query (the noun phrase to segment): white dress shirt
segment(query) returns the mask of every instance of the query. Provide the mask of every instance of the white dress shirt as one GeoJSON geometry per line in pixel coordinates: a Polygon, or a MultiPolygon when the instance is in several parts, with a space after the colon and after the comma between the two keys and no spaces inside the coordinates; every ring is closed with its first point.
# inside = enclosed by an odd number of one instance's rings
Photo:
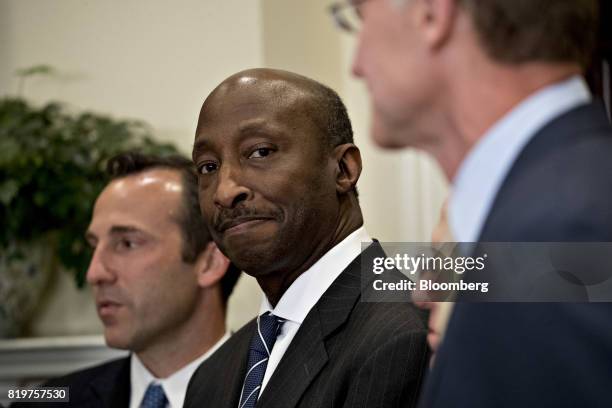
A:
{"type": "Polygon", "coordinates": [[[151,382],[161,385],[168,400],[166,408],[182,408],[188,384],[191,377],[200,364],[216,351],[231,335],[227,333],[204,354],[171,375],[163,379],[155,378],[142,363],[135,353],[131,353],[131,368],[130,373],[131,385],[130,408],[139,408],[147,388],[151,382]]]}
{"type": "Polygon", "coordinates": [[[276,316],[286,320],[277,338],[270,355],[259,395],[261,396],[264,389],[306,316],[333,282],[342,272],[362,251],[362,242],[371,244],[372,240],[363,226],[352,233],[330,250],[306,271],[297,278],[282,296],[274,309],[264,295],[263,297],[259,313],[261,315],[269,311],[276,316]]]}
{"type": "Polygon", "coordinates": [[[448,209],[449,223],[452,235],[458,242],[477,242],[494,200],[508,172],[525,146],[538,131],[555,118],[576,107],[590,102],[591,96],[584,79],[579,76],[574,76],[569,79],[546,87],[529,96],[493,125],[470,151],[462,163],[454,180],[448,209]]]}

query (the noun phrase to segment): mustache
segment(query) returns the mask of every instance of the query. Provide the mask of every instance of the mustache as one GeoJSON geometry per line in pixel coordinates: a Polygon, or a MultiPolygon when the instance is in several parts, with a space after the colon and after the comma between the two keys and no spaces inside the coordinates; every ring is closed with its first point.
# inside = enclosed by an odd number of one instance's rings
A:
{"type": "Polygon", "coordinates": [[[283,213],[279,210],[260,209],[242,206],[230,209],[220,209],[215,215],[212,221],[212,226],[214,230],[222,232],[231,227],[246,221],[260,219],[270,219],[280,221],[284,218],[283,213]]]}

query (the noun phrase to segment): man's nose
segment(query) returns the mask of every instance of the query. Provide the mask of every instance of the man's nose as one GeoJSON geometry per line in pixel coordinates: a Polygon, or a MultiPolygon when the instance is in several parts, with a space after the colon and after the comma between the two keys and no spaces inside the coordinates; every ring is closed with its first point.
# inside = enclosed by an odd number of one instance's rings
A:
{"type": "Polygon", "coordinates": [[[117,277],[109,266],[103,250],[99,244],[93,254],[87,271],[86,278],[87,281],[91,286],[106,283],[112,283],[117,277]]]}
{"type": "Polygon", "coordinates": [[[251,189],[244,185],[242,178],[243,178],[241,171],[234,166],[227,165],[223,165],[219,170],[218,182],[214,197],[214,201],[217,206],[225,208],[234,208],[241,202],[250,199],[252,195],[251,189]]]}
{"type": "Polygon", "coordinates": [[[363,78],[362,63],[362,52],[361,38],[357,38],[357,45],[353,57],[351,67],[351,71],[354,76],[359,78],[363,78]]]}

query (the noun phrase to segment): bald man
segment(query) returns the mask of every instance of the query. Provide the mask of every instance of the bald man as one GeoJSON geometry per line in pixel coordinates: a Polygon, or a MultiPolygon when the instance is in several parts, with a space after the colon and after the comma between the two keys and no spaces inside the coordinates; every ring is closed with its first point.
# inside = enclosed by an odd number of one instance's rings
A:
{"type": "Polygon", "coordinates": [[[365,302],[362,288],[368,289],[368,282],[361,277],[361,265],[384,255],[380,245],[374,243],[364,228],[356,188],[361,171],[360,152],[353,142],[352,128],[344,104],[334,91],[312,80],[289,72],[257,68],[238,73],[225,80],[205,100],[200,113],[192,157],[198,169],[200,203],[217,245],[238,267],[256,279],[265,294],[257,318],[246,325],[196,371],[188,389],[185,407],[241,407],[414,407],[427,360],[426,329],[420,312],[413,304],[365,302]],[[369,245],[362,253],[362,243],[369,245]]]}

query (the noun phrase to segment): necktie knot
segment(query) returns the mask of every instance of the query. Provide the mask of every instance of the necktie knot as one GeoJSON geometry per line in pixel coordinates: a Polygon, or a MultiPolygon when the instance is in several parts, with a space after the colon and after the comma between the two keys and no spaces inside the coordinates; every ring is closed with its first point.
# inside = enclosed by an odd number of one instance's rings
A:
{"type": "Polygon", "coordinates": [[[245,377],[240,399],[239,408],[251,408],[255,407],[261,388],[269,357],[278,335],[285,320],[268,312],[258,317],[257,322],[257,327],[250,344],[249,353],[247,363],[247,372],[245,377]]]}
{"type": "Polygon", "coordinates": [[[256,336],[251,343],[250,349],[261,353],[268,357],[285,320],[278,317],[268,312],[267,312],[258,318],[258,336],[256,336]]]}
{"type": "Polygon", "coordinates": [[[168,401],[163,389],[161,385],[159,384],[150,383],[144,395],[140,408],[165,408],[168,401]]]}

